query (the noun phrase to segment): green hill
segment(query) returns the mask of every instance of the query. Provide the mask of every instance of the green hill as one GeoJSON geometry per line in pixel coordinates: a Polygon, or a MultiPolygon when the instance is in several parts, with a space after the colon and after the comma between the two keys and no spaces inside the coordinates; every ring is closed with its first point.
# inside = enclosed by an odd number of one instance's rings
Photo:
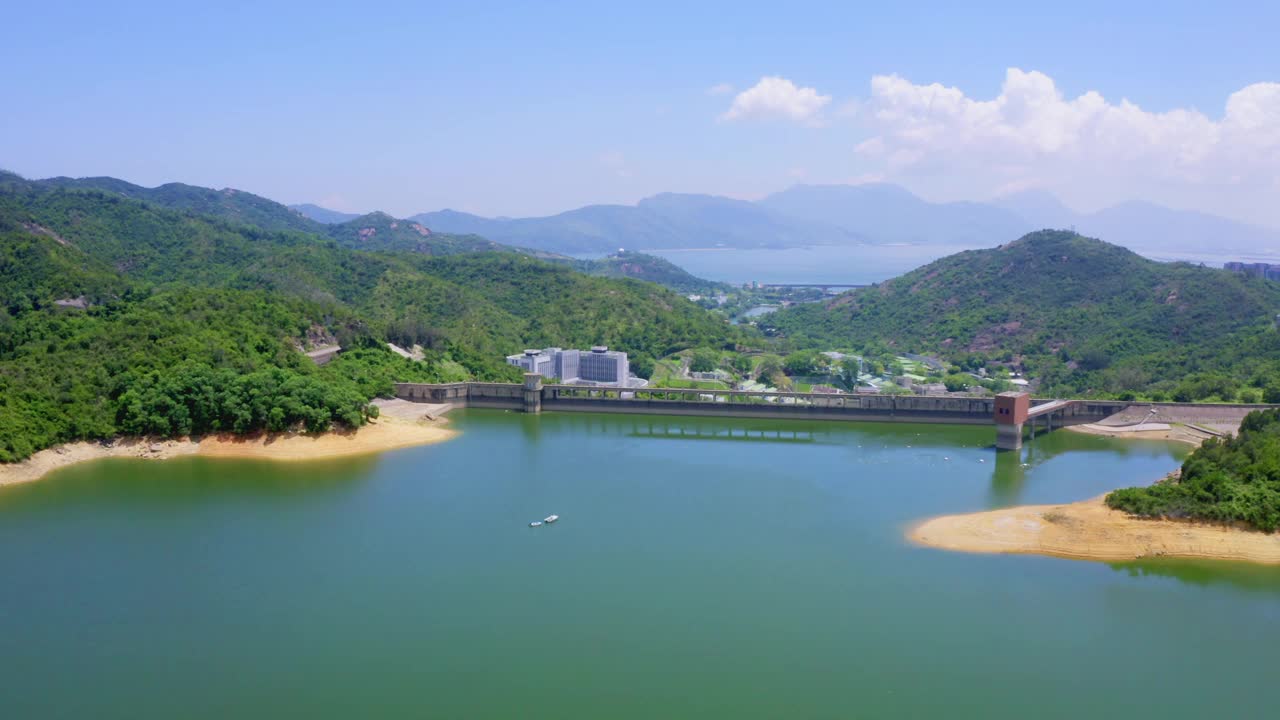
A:
{"type": "Polygon", "coordinates": [[[1235,399],[1241,390],[1267,384],[1280,363],[1280,340],[1272,322],[1280,308],[1280,284],[1189,264],[1152,262],[1122,248],[1067,232],[1041,231],[994,249],[969,251],[944,258],[878,286],[850,292],[822,304],[801,305],[772,314],[764,322],[799,346],[882,344],[898,351],[936,353],[953,360],[999,361],[1041,377],[1045,392],[1078,394],[1158,393],[1183,399],[1235,399]]]}
{"type": "Polygon", "coordinates": [[[322,231],[323,226],[280,204],[254,194],[230,188],[217,190],[178,183],[169,183],[153,188],[147,188],[110,177],[76,178],[58,177],[33,182],[56,188],[97,190],[131,199],[143,201],[164,207],[256,226],[270,230],[295,230],[307,232],[322,231]]]}
{"type": "Polygon", "coordinates": [[[1144,517],[1192,518],[1225,523],[1243,522],[1266,532],[1275,532],[1280,526],[1280,410],[1253,412],[1243,420],[1238,435],[1221,440],[1213,437],[1188,457],[1176,477],[1149,487],[1127,488],[1110,493],[1106,499],[1108,506],[1144,517]]]}
{"type": "Polygon", "coordinates": [[[703,279],[693,275],[664,258],[632,251],[621,251],[602,258],[574,261],[574,267],[581,272],[601,277],[630,278],[652,282],[684,294],[694,293],[705,294],[729,289],[727,285],[703,279]]]}
{"type": "Polygon", "coordinates": [[[477,252],[511,251],[508,247],[475,235],[459,235],[435,233],[419,222],[397,219],[385,213],[375,212],[344,222],[327,225],[321,232],[336,240],[343,246],[355,249],[374,251],[406,251],[434,255],[442,255],[477,252]]]}
{"type": "Polygon", "coordinates": [[[414,252],[365,252],[348,249],[325,235],[265,229],[186,211],[174,211],[107,191],[28,183],[7,175],[0,183],[0,461],[11,461],[58,442],[136,432],[167,434],[305,426],[312,429],[363,422],[367,399],[389,392],[392,380],[438,380],[455,374],[457,366],[480,379],[515,380],[519,375],[502,357],[527,346],[608,344],[643,357],[658,357],[684,348],[726,345],[738,331],[674,293],[650,283],[590,277],[565,266],[510,252],[435,256],[414,252]],[[297,349],[335,340],[349,350],[324,368],[315,367],[297,349]],[[426,363],[411,363],[385,350],[385,341],[426,347],[426,363]]]}
{"type": "Polygon", "coordinates": [[[110,177],[76,178],[59,177],[41,180],[27,180],[11,173],[3,173],[0,183],[32,189],[97,191],[107,195],[141,201],[158,207],[249,226],[268,231],[294,231],[329,237],[349,248],[374,251],[407,251],[433,255],[517,250],[475,235],[434,232],[419,222],[397,219],[380,212],[339,220],[335,214],[332,222],[319,222],[295,209],[254,194],[230,188],[219,190],[177,183],[148,188],[110,177]]]}

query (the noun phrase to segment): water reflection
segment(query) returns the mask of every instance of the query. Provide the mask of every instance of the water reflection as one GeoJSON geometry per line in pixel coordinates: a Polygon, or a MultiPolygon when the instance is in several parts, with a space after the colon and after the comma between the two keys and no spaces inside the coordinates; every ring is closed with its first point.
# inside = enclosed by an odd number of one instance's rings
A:
{"type": "Polygon", "coordinates": [[[1254,593],[1280,595],[1280,567],[1219,560],[1199,560],[1168,558],[1154,558],[1118,563],[1108,563],[1112,570],[1135,578],[1144,577],[1164,577],[1173,579],[1185,584],[1202,587],[1225,586],[1254,593]]]}
{"type": "Polygon", "coordinates": [[[1029,465],[1024,459],[1025,448],[1021,451],[1010,451],[996,453],[991,476],[989,503],[990,507],[1002,507],[1017,504],[1026,482],[1029,465]]]}
{"type": "Polygon", "coordinates": [[[218,458],[182,457],[160,461],[128,458],[110,458],[84,463],[58,470],[42,481],[11,487],[0,493],[0,508],[51,506],[70,501],[84,504],[105,503],[160,506],[185,506],[195,498],[211,500],[262,499],[287,501],[305,495],[341,493],[367,482],[382,456],[373,454],[320,461],[278,462],[218,458]]]}
{"type": "MultiPolygon", "coordinates": [[[[1090,453],[1103,453],[1120,457],[1171,454],[1180,461],[1191,451],[1186,445],[1170,441],[1125,439],[1121,440],[1090,435],[1060,429],[1030,437],[1019,451],[997,451],[992,468],[988,500],[990,508],[1005,507],[1022,503],[1031,471],[1065,454],[1090,453]]],[[[1150,482],[1157,478],[1134,478],[1134,484],[1150,482]]]]}

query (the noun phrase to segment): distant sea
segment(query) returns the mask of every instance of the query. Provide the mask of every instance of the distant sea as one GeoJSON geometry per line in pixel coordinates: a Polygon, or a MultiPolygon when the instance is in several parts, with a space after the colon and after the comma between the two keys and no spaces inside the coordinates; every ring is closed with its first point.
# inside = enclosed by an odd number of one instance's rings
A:
{"type": "Polygon", "coordinates": [[[950,245],[897,245],[893,246],[858,246],[850,247],[820,246],[784,249],[745,249],[723,248],[684,250],[652,250],[643,252],[664,257],[697,277],[736,284],[754,281],[769,284],[807,283],[870,284],[890,279],[937,259],[970,248],[950,245]]]}
{"type": "MultiPolygon", "coordinates": [[[[754,281],[765,284],[811,283],[866,284],[882,282],[938,259],[974,247],[954,245],[895,245],[891,246],[820,246],[784,249],[746,249],[724,248],[678,250],[648,250],[643,252],[664,257],[697,277],[736,284],[754,281]]],[[[1184,251],[1136,250],[1141,256],[1160,261],[1187,261],[1220,269],[1226,260],[1277,262],[1280,258],[1265,254],[1241,254],[1229,255],[1207,252],[1200,254],[1184,251]]]]}

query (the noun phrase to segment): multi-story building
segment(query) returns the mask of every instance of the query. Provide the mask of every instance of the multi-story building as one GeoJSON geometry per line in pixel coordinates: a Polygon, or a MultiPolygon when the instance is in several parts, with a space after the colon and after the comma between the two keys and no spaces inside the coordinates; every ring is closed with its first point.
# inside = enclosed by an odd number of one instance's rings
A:
{"type": "Polygon", "coordinates": [[[578,379],[582,381],[603,384],[626,386],[629,374],[629,365],[626,352],[611,351],[605,346],[594,346],[590,352],[580,353],[578,379]]]}
{"type": "Polygon", "coordinates": [[[626,352],[611,351],[605,346],[595,346],[589,352],[574,349],[566,350],[560,348],[530,349],[521,354],[507,356],[507,363],[523,368],[527,372],[539,373],[548,378],[556,378],[567,384],[589,384],[627,386],[629,382],[629,364],[626,352]]]}
{"type": "Polygon", "coordinates": [[[1264,278],[1270,280],[1280,280],[1280,265],[1267,263],[1246,263],[1235,261],[1224,263],[1223,268],[1237,273],[1264,278]]]}
{"type": "Polygon", "coordinates": [[[506,358],[508,363],[522,368],[527,372],[540,374],[547,377],[558,376],[555,372],[557,355],[560,351],[559,348],[548,348],[543,350],[529,349],[525,350],[523,354],[511,355],[506,358]]]}
{"type": "Polygon", "coordinates": [[[554,376],[564,382],[568,383],[579,377],[580,357],[581,351],[575,349],[571,350],[561,350],[557,348],[555,353],[554,376]]]}

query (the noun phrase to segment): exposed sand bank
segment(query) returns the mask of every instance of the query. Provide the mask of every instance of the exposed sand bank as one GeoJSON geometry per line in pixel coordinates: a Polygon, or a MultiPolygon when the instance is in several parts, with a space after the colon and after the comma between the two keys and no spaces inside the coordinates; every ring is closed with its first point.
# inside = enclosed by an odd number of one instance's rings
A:
{"type": "Polygon", "coordinates": [[[911,528],[907,535],[912,542],[931,547],[964,552],[1041,554],[1060,557],[1108,561],[1118,561],[1160,556],[1232,560],[1280,565],[1280,534],[1269,534],[1237,527],[1180,520],[1142,519],[1108,508],[1100,496],[1084,501],[1060,505],[1037,505],[933,518],[911,528]]]}
{"type": "Polygon", "coordinates": [[[204,438],[199,443],[198,454],[202,456],[246,458],[297,461],[332,458],[442,442],[455,436],[458,432],[445,427],[440,423],[421,423],[388,416],[373,421],[357,430],[330,432],[317,435],[291,434],[240,436],[228,434],[204,438]]]}
{"type": "MultiPolygon", "coordinates": [[[[1158,556],[1230,560],[1280,565],[1280,534],[1268,534],[1241,527],[1184,520],[1138,518],[1105,506],[1105,495],[1070,504],[1022,506],[982,512],[936,517],[913,526],[907,533],[908,540],[921,545],[963,552],[1037,554],[1088,560],[1119,561],[1158,556]]],[[[1214,433],[1235,433],[1246,411],[1238,409],[1183,408],[1175,424],[1155,421],[1155,413],[1136,410],[1131,423],[1120,417],[1101,423],[1067,427],[1070,431],[1120,438],[1176,441],[1197,446],[1214,433]]]]}
{"type": "Polygon", "coordinates": [[[446,441],[456,436],[457,431],[445,427],[442,420],[431,421],[414,419],[402,412],[391,412],[354,431],[335,431],[316,435],[282,433],[241,436],[226,434],[195,439],[153,440],[142,438],[118,439],[108,444],[93,442],[78,442],[47,449],[20,463],[0,464],[0,486],[37,480],[56,469],[86,461],[112,457],[130,457],[148,459],[164,459],[188,455],[229,458],[263,459],[281,461],[309,461],[363,454],[446,441]]]}
{"type": "Polygon", "coordinates": [[[1182,425],[1172,425],[1161,423],[1145,423],[1140,425],[1118,427],[1094,424],[1087,424],[1068,426],[1064,429],[1074,432],[1109,437],[1127,439],[1166,440],[1180,442],[1196,446],[1200,445],[1208,435],[1182,425]]]}
{"type": "Polygon", "coordinates": [[[154,459],[162,459],[194,454],[199,451],[199,443],[190,439],[170,440],[152,440],[144,438],[123,438],[108,444],[93,442],[81,442],[71,443],[39,451],[26,460],[16,463],[0,464],[0,486],[21,483],[36,480],[57,469],[82,462],[112,457],[130,457],[154,459]]]}

